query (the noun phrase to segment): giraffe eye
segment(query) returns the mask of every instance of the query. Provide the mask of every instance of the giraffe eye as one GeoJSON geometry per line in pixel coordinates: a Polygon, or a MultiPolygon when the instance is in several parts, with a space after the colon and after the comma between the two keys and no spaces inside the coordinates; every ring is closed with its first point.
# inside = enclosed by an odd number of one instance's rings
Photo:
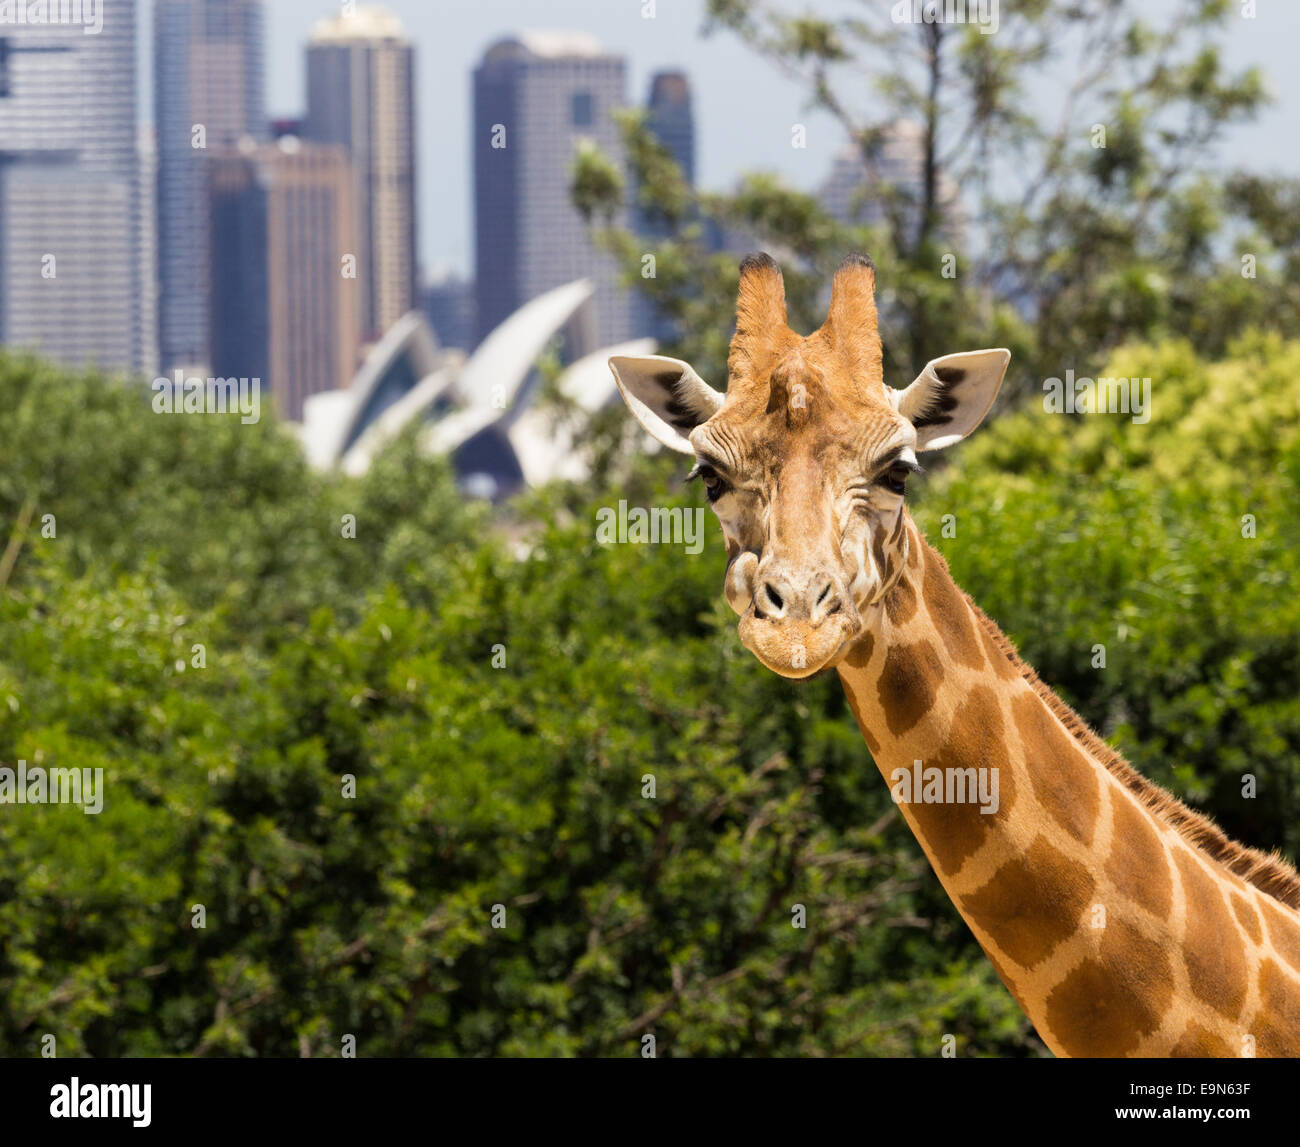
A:
{"type": "Polygon", "coordinates": [[[706,496],[710,502],[716,501],[728,488],[727,483],[717,471],[711,466],[699,461],[687,476],[687,480],[700,479],[705,486],[706,496]]]}
{"type": "Polygon", "coordinates": [[[901,496],[905,494],[907,478],[912,471],[910,467],[899,465],[894,465],[882,476],[881,481],[891,492],[901,496]]]}
{"type": "Polygon", "coordinates": [[[698,469],[699,476],[704,484],[706,491],[706,496],[710,501],[714,501],[725,491],[726,485],[721,476],[712,467],[701,465],[698,469]]]}

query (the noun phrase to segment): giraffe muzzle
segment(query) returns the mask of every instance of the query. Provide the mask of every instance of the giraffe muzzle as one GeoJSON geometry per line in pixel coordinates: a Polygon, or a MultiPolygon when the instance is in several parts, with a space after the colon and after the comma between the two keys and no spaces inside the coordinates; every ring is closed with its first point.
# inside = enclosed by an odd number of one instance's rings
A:
{"type": "Polygon", "coordinates": [[[850,645],[861,629],[861,622],[852,598],[830,577],[815,577],[797,585],[791,580],[770,572],[755,578],[752,598],[739,623],[739,634],[743,643],[764,665],[785,677],[797,679],[811,676],[832,664],[850,645]]]}

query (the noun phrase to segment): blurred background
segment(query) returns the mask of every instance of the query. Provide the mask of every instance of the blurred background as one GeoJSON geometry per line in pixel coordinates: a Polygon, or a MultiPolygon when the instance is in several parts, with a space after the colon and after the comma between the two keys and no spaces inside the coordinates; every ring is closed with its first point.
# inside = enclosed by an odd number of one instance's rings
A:
{"type": "Polygon", "coordinates": [[[740,256],[766,249],[782,264],[794,329],[821,325],[832,271],[850,251],[875,259],[887,383],[903,386],[939,354],[1007,345],[1013,361],[992,420],[917,482],[912,511],[967,590],[1054,688],[1143,772],[1253,846],[1295,857],[1300,843],[1300,162],[1296,150],[1300,8],[1275,0],[955,2],[671,0],[407,0],[383,6],[310,0],[20,1],[0,11],[0,767],[102,768],[104,808],[0,803],[0,1054],[272,1056],[570,1056],[677,1055],[913,1056],[938,1054],[946,1033],[967,1056],[1047,1055],[930,872],[880,779],[834,678],[796,687],[764,670],[740,646],[720,589],[724,555],[710,514],[706,547],[598,542],[597,514],[618,506],[704,507],[626,414],[605,361],[612,354],[669,353],[724,388],[740,256]],[[1086,377],[1144,380],[1146,416],[1051,401],[1053,383],[1086,377]]]}

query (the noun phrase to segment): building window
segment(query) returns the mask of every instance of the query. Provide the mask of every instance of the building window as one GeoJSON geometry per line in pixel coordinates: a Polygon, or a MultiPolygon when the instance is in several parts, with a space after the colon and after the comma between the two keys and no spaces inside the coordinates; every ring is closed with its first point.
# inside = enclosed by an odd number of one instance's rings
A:
{"type": "Polygon", "coordinates": [[[573,93],[571,110],[572,126],[577,127],[591,127],[594,121],[593,97],[591,91],[581,91],[573,93]]]}
{"type": "Polygon", "coordinates": [[[8,39],[0,37],[0,98],[11,96],[10,84],[9,63],[10,51],[8,39]]]}

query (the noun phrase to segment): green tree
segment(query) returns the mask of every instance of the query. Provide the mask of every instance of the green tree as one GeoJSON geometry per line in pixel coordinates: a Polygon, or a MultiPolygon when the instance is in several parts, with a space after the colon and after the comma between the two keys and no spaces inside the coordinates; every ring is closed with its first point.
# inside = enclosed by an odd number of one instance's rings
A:
{"type": "Polygon", "coordinates": [[[734,36],[806,88],[809,107],[828,114],[878,175],[881,143],[900,121],[914,125],[920,145],[916,186],[872,185],[883,219],[873,227],[842,226],[809,197],[760,172],[746,177],[734,195],[694,192],[636,114],[622,117],[630,180],[611,180],[607,161],[588,151],[575,159],[574,195],[592,213],[599,202],[608,217],[624,194],[668,235],[647,237],[597,224],[631,284],[676,321],[682,337],[677,352],[721,386],[736,283],[735,256],[711,250],[709,219],[749,236],[783,262],[795,328],[809,330],[821,323],[824,284],[846,252],[867,249],[878,266],[886,378],[904,386],[929,358],[970,346],[1008,345],[1014,353],[1007,394],[1021,399],[1038,388],[1036,374],[1096,370],[1113,347],[1134,339],[1184,335],[1202,352],[1217,355],[1246,323],[1294,333],[1300,300],[1294,269],[1300,205],[1296,183],[1219,170],[1215,146],[1228,128],[1252,116],[1266,98],[1259,70],[1228,71],[1220,43],[1237,6],[1225,0],[1180,0],[1158,27],[1138,0],[1043,0],[1004,8],[993,35],[977,24],[893,22],[896,5],[863,1],[827,18],[784,4],[710,0],[708,31],[734,36]],[[646,253],[656,256],[655,278],[639,274],[646,253]]]}
{"type": "MultiPolygon", "coordinates": [[[[575,487],[539,493],[506,520],[530,522],[527,552],[517,552],[477,513],[457,508],[445,467],[398,442],[364,481],[305,472],[297,445],[277,428],[143,415],[141,394],[8,360],[0,383],[29,404],[21,458],[0,467],[7,523],[30,501],[57,509],[57,537],[27,523],[0,594],[0,764],[104,769],[104,809],[0,805],[0,1054],[32,1055],[50,1033],[62,1055],[339,1055],[347,1035],[368,1055],[637,1055],[650,1034],[660,1055],[932,1055],[948,1032],[964,1056],[1044,1053],[936,881],[889,799],[834,679],[795,686],[771,675],[740,647],[720,593],[721,553],[596,542],[594,500],[575,487]],[[121,470],[122,515],[93,479],[106,442],[129,442],[152,491],[121,470]],[[199,514],[213,492],[258,491],[242,513],[199,514]],[[222,570],[278,569],[273,593],[220,575],[222,570]],[[147,553],[122,544],[123,521],[152,540],[147,553]],[[341,512],[357,515],[357,539],[337,538],[341,512]],[[269,519],[285,532],[239,527],[269,519]]],[[[916,487],[914,510],[962,583],[1020,644],[1028,660],[1142,770],[1255,846],[1300,850],[1300,663],[1294,642],[1300,491],[1300,345],[1261,333],[1237,340],[1228,359],[1206,364],[1185,341],[1117,348],[1107,371],[1153,378],[1152,420],[1048,414],[1039,404],[1001,417],[916,487]]],[[[638,469],[647,500],[703,512],[699,489],[669,491],[638,469]]]]}

